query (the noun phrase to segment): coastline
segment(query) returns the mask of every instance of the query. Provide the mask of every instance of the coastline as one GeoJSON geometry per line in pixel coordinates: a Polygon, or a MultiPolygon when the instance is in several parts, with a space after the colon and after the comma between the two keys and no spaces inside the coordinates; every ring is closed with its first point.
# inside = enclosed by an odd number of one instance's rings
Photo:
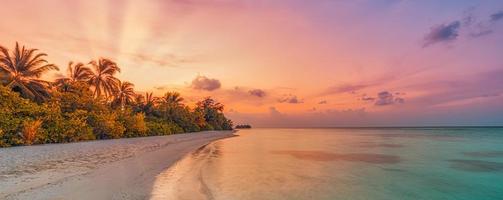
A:
{"type": "Polygon", "coordinates": [[[205,132],[138,138],[133,138],[76,143],[41,145],[0,149],[0,195],[0,199],[147,199],[150,195],[156,176],[185,156],[201,147],[219,139],[235,136],[233,131],[205,131],[205,132]]]}

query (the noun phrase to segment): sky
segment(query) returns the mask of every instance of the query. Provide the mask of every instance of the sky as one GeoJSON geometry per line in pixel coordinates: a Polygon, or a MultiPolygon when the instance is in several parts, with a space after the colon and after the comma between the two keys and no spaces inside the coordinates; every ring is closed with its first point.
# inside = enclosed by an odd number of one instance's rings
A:
{"type": "Polygon", "coordinates": [[[503,125],[503,1],[433,0],[416,1],[408,0],[356,0],[352,1],[308,0],[106,0],[3,0],[0,9],[0,45],[12,49],[16,41],[30,48],[36,48],[48,54],[48,61],[61,67],[61,71],[48,74],[43,78],[51,79],[65,75],[68,61],[87,62],[102,57],[109,58],[117,62],[121,68],[120,79],[132,82],[139,93],[152,92],[159,96],[168,91],[179,91],[185,98],[185,103],[190,105],[204,97],[210,96],[225,104],[225,114],[237,124],[247,123],[257,127],[325,127],[348,126],[430,126],[503,125]]]}

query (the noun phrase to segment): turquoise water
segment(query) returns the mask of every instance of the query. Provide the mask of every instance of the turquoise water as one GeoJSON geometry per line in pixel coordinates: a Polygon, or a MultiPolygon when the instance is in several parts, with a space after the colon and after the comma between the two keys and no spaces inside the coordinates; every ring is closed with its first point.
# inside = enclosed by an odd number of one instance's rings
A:
{"type": "Polygon", "coordinates": [[[503,129],[499,128],[381,128],[379,129],[258,129],[242,130],[237,133],[239,136],[218,141],[204,147],[185,158],[162,174],[157,180],[153,192],[153,199],[169,198],[186,199],[373,199],[381,200],[394,199],[420,199],[435,200],[454,199],[458,200],[495,199],[503,199],[503,129]]]}

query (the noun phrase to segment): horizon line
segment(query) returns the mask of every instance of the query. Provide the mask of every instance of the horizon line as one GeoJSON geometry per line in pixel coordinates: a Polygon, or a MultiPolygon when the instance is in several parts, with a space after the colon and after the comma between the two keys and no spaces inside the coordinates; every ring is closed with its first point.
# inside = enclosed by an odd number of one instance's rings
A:
{"type": "Polygon", "coordinates": [[[382,128],[380,129],[393,128],[503,128],[503,125],[491,125],[485,126],[481,125],[477,125],[475,126],[343,126],[323,127],[253,127],[252,125],[252,128],[267,128],[288,129],[375,129],[382,128]]]}

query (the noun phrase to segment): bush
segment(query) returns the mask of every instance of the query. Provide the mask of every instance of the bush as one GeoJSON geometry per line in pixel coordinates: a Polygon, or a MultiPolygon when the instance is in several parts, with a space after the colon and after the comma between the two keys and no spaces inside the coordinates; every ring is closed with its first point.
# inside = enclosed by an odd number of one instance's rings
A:
{"type": "Polygon", "coordinates": [[[114,112],[107,112],[105,113],[91,113],[88,118],[88,123],[92,128],[93,126],[93,132],[96,138],[99,139],[109,139],[120,138],[123,136],[125,129],[124,127],[118,120],[117,114],[114,112]]]}
{"type": "Polygon", "coordinates": [[[134,114],[130,112],[122,112],[119,118],[119,120],[125,128],[125,131],[124,136],[127,137],[140,137],[147,136],[147,133],[148,129],[144,119],[145,117],[143,113],[138,113],[134,114]]]}
{"type": "Polygon", "coordinates": [[[24,121],[22,126],[21,135],[22,139],[23,137],[23,143],[26,145],[30,145],[34,142],[36,137],[40,131],[41,125],[42,125],[42,121],[37,119],[37,120],[28,121],[24,121]]]}
{"type": "Polygon", "coordinates": [[[2,130],[0,128],[0,147],[6,147],[10,146],[6,143],[5,142],[3,139],[4,138],[4,134],[2,130]]]}
{"type": "MultiPolygon", "coordinates": [[[[22,145],[25,144],[25,141],[22,134],[22,130],[25,125],[28,126],[28,124],[23,124],[23,122],[32,121],[39,119],[43,116],[47,114],[47,109],[43,106],[37,104],[26,99],[21,98],[18,93],[13,92],[6,88],[0,85],[0,129],[2,132],[1,139],[0,137],[2,146],[22,145]]],[[[35,142],[36,139],[31,140],[31,137],[29,142],[35,142]]],[[[36,131],[42,131],[41,129],[36,131]]]]}
{"type": "Polygon", "coordinates": [[[63,126],[65,142],[71,142],[91,140],[97,139],[93,133],[93,129],[87,124],[88,112],[83,110],[76,110],[75,112],[69,113],[65,113],[64,116],[65,122],[64,120],[63,126]]]}
{"type": "Polygon", "coordinates": [[[152,136],[161,135],[168,135],[172,134],[181,133],[183,132],[183,129],[171,122],[164,121],[156,119],[154,120],[150,120],[146,122],[148,129],[148,135],[152,136]]]}

